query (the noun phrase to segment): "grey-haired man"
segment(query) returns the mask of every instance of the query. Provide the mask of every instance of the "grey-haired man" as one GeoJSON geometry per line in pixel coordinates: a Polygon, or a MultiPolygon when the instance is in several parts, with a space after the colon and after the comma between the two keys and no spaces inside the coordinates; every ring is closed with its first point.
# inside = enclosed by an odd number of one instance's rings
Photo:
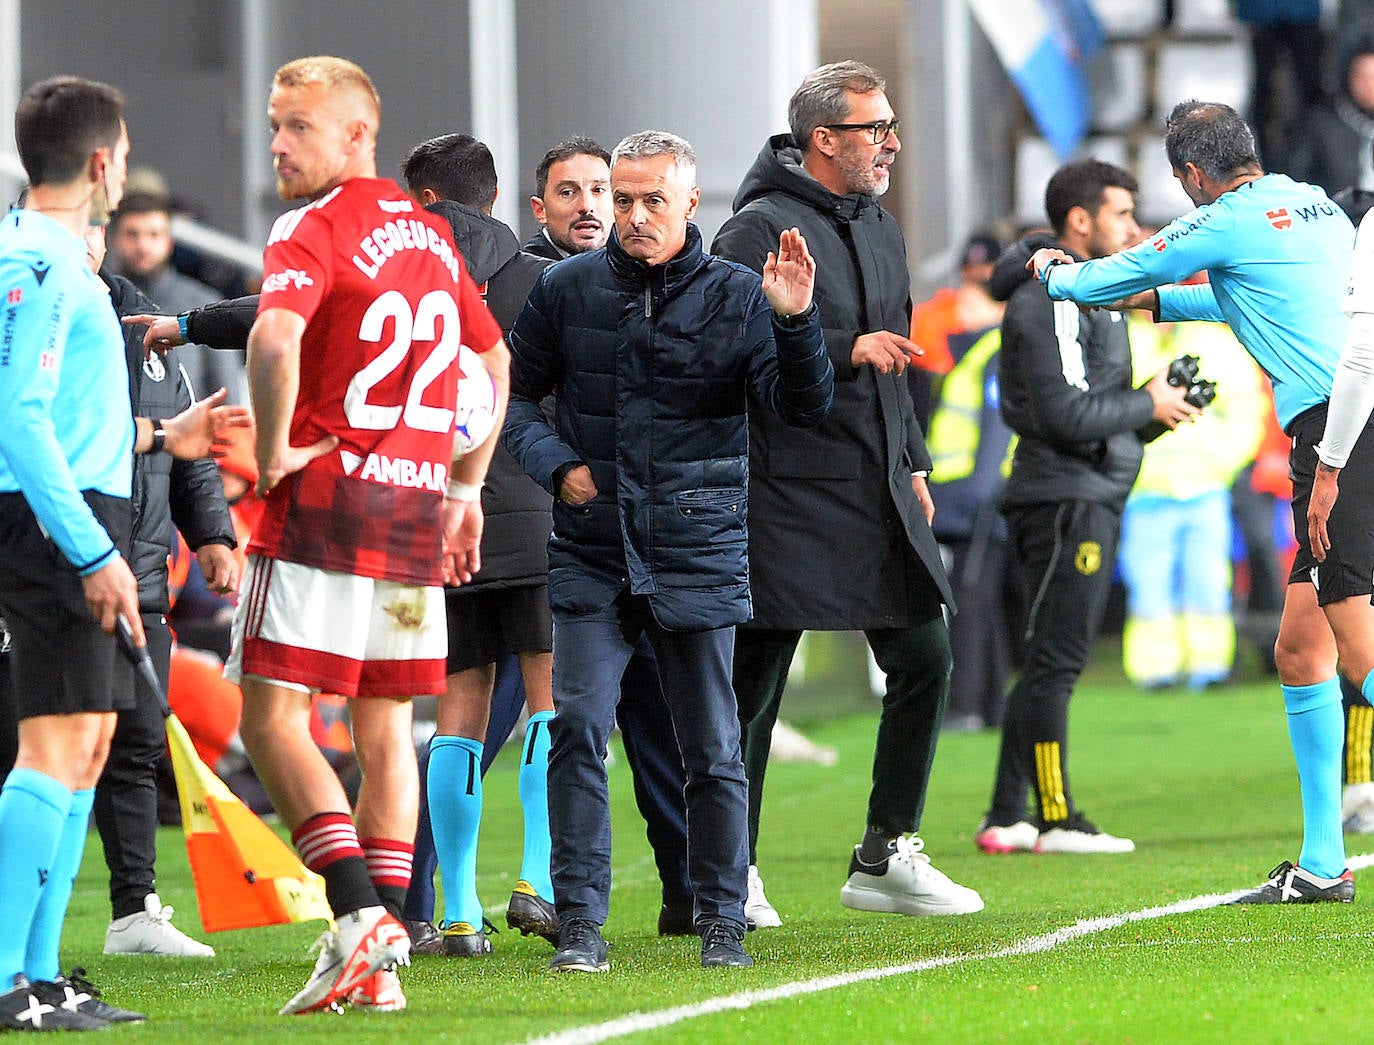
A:
{"type": "Polygon", "coordinates": [[[750,617],[746,519],[748,401],[751,395],[795,425],[815,425],[830,408],[833,374],[810,297],[815,265],[795,229],[784,232],[762,276],[705,253],[692,218],[699,198],[691,145],[664,132],[641,132],[620,142],[611,159],[615,232],[605,248],[573,256],[544,271],[512,331],[512,399],[503,439],[521,466],[555,496],[549,587],[554,617],[554,700],[549,775],[552,875],[561,935],[551,970],[597,972],[609,969],[600,929],[609,911],[610,825],[604,758],[624,668],[641,633],[655,648],[687,775],[688,860],[703,967],[752,965],[743,947],[747,863],[746,790],[731,672],[734,626],[750,617]],[[539,404],[551,391],[558,396],[555,420],[548,423],[539,404]]]}

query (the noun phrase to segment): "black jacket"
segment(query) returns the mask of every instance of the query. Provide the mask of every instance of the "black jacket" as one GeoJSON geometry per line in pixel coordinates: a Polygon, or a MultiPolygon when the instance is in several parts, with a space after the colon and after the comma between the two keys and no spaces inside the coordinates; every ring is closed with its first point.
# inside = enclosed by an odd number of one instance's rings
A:
{"type": "Polygon", "coordinates": [[[1084,313],[1072,302],[1054,302],[1024,266],[1036,249],[1062,246],[1051,235],[1038,233],[1012,246],[998,259],[989,287],[994,299],[1008,301],[1003,321],[1000,367],[1001,416],[1019,437],[1010,476],[1000,502],[1006,508],[1064,501],[1089,501],[1121,510],[1138,473],[1143,452],[1142,430],[1150,423],[1154,407],[1148,393],[1132,386],[1132,362],[1126,322],[1119,313],[1099,309],[1084,313]]]}
{"type": "Polygon", "coordinates": [[[562,260],[566,255],[556,247],[546,235],[542,227],[524,243],[521,249],[525,252],[552,262],[562,260]]]}
{"type": "MultiPolygon", "coordinates": [[[[547,545],[552,526],[550,496],[524,473],[502,445],[496,446],[481,495],[485,522],[481,551],[482,567],[471,583],[458,590],[543,584],[548,572],[547,545]]],[[[503,223],[474,208],[449,201],[439,201],[426,208],[449,221],[457,245],[489,308],[507,337],[537,278],[551,262],[522,251],[515,233],[503,223]]]]}
{"type": "Polygon", "coordinates": [[[712,249],[759,272],[783,229],[799,226],[816,261],[816,296],[827,349],[836,371],[834,406],[824,423],[806,432],[789,428],[762,412],[750,412],[751,556],[756,625],[769,628],[835,630],[904,627],[920,622],[918,614],[928,608],[931,585],[946,604],[952,597],[937,545],[912,488],[912,472],[930,470],[930,456],[916,418],[906,377],[850,365],[853,343],[859,335],[884,329],[905,336],[910,332],[909,278],[904,240],[896,219],[865,194],[834,195],[805,172],[790,135],[771,137],[745,177],[734,202],[735,213],[723,226],[712,249]]]}
{"type": "Polygon", "coordinates": [[[451,226],[456,244],[489,309],[505,333],[509,333],[535,282],[551,261],[522,249],[514,232],[501,221],[474,208],[445,199],[428,206],[427,210],[446,219],[451,226]]]}
{"type": "Polygon", "coordinates": [[[245,297],[223,300],[192,310],[186,314],[188,341],[218,350],[246,350],[249,334],[257,314],[259,295],[250,295],[245,297]]]}
{"type": "Polygon", "coordinates": [[[748,425],[750,395],[794,424],[816,425],[830,408],[833,377],[814,310],[793,330],[776,323],[754,272],[704,253],[698,230],[689,224],[687,243],[675,258],[652,268],[627,255],[613,235],[605,249],[574,256],[551,266],[542,275],[512,331],[512,393],[503,440],[521,466],[550,492],[569,465],[587,464],[599,493],[588,505],[554,504],[554,535],[549,547],[551,604],[583,613],[608,606],[624,589],[647,597],[657,622],[671,630],[702,630],[740,623],[750,616],[747,516],[749,490],[748,425]],[[556,420],[549,424],[539,404],[556,392],[556,420]]]}
{"type": "MultiPolygon", "coordinates": [[[[542,583],[548,573],[546,546],[552,526],[550,497],[516,465],[505,448],[497,445],[481,497],[486,522],[481,546],[482,568],[464,590],[483,586],[512,587],[542,583]]],[[[508,334],[536,279],[550,261],[522,251],[515,235],[506,225],[474,208],[448,201],[438,201],[426,209],[447,219],[471,275],[504,333],[508,334]]],[[[192,340],[216,348],[244,348],[257,311],[257,295],[210,305],[188,314],[188,334],[192,340]]]]}
{"type": "MultiPolygon", "coordinates": [[[[173,525],[181,531],[192,551],[211,543],[236,548],[236,538],[217,468],[212,460],[182,461],[164,453],[134,455],[131,505],[133,514],[130,567],[137,581],[141,611],[166,614],[169,610],[167,558],[174,540],[173,525]]],[[[191,406],[191,398],[175,350],[145,358],[142,328],[125,327],[125,337],[130,397],[134,414],[156,420],[172,416],[191,406]]],[[[102,270],[101,275],[111,292],[112,305],[120,316],[156,312],[160,310],[127,279],[102,270]]]]}

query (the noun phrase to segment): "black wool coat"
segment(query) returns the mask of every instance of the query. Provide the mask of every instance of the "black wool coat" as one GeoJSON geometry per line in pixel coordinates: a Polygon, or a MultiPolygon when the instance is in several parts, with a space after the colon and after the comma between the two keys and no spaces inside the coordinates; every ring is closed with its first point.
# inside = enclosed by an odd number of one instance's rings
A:
{"type": "Polygon", "coordinates": [[[865,194],[835,195],[802,170],[800,152],[787,134],[771,137],[743,181],[729,218],[713,243],[714,252],[761,272],[769,250],[776,252],[781,230],[797,226],[817,263],[815,299],[835,375],[834,405],[826,421],[811,430],[790,429],[759,410],[750,412],[751,513],[750,550],[756,626],[779,629],[844,630],[911,626],[928,618],[932,595],[952,606],[953,599],[936,542],[912,488],[912,472],[930,470],[930,456],[916,418],[906,376],[850,365],[852,346],[859,335],[883,329],[909,336],[911,307],[905,243],[895,218],[865,194]]]}

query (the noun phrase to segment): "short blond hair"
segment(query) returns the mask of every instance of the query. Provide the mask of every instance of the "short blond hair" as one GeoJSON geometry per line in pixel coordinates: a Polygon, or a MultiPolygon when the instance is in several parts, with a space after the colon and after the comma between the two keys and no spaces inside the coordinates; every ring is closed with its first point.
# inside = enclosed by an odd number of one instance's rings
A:
{"type": "Polygon", "coordinates": [[[361,95],[366,101],[371,111],[374,123],[374,134],[380,125],[381,105],[379,95],[371,79],[361,67],[350,61],[334,56],[309,56],[290,61],[279,68],[274,77],[273,86],[285,88],[299,87],[314,83],[322,84],[331,89],[346,89],[361,95]]]}

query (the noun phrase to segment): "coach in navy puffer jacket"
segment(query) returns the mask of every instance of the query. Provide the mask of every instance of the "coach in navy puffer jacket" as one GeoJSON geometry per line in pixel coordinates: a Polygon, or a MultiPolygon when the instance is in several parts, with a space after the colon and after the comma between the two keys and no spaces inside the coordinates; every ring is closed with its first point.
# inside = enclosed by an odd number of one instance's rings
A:
{"type": "Polygon", "coordinates": [[[617,231],[603,250],[563,260],[543,273],[512,330],[512,382],[504,443],[524,470],[556,496],[548,589],[554,617],[554,700],[548,782],[552,880],[560,928],[554,970],[601,971],[610,967],[600,929],[609,911],[611,831],[604,759],[625,666],[641,634],[652,644],[686,775],[688,869],[704,966],[752,965],[743,947],[747,864],[747,785],[740,757],[738,710],[730,677],[735,625],[750,617],[746,518],[748,495],[748,405],[752,398],[796,425],[818,425],[832,403],[833,372],[812,298],[815,265],[795,229],[781,233],[776,268],[768,267],[767,298],[758,274],[703,252],[700,234],[690,221],[699,197],[691,147],[676,136],[648,131],[622,140],[612,159],[611,188],[617,231]],[[551,425],[538,406],[552,392],[558,405],[551,425]]]}
{"type": "Polygon", "coordinates": [[[697,226],[688,224],[686,245],[670,262],[650,267],[627,254],[614,234],[605,249],[569,258],[543,273],[511,333],[512,381],[505,444],[529,475],[556,496],[570,467],[587,464],[599,493],[589,504],[573,506],[556,499],[550,549],[550,598],[553,605],[578,610],[608,605],[622,589],[648,596],[656,620],[668,630],[693,630],[737,624],[751,617],[747,560],[748,395],[750,388],[790,424],[813,427],[827,416],[834,378],[814,306],[797,325],[774,319],[754,271],[705,253],[697,226]],[[558,399],[554,428],[546,424],[537,404],[552,390],[558,399]]]}

